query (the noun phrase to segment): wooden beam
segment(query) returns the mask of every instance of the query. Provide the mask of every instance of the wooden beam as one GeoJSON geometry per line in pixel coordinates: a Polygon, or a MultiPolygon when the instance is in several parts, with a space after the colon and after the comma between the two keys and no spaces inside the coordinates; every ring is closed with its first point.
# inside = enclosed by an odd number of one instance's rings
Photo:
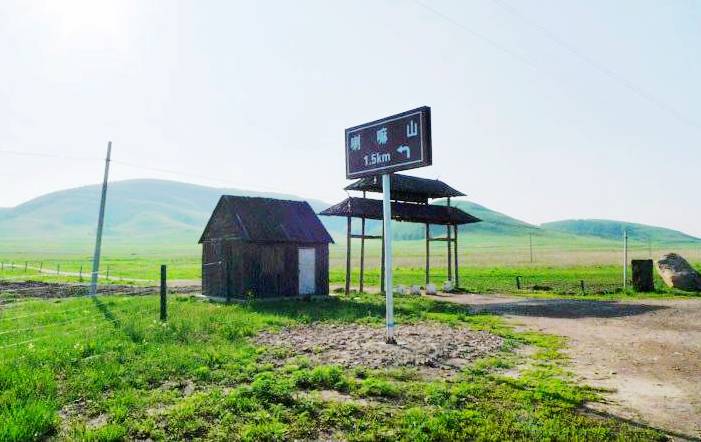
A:
{"type": "Polygon", "coordinates": [[[458,226],[454,224],[454,239],[453,243],[454,247],[454,260],[455,284],[456,288],[459,287],[459,276],[458,245],[458,226]]]}
{"type": "Polygon", "coordinates": [[[351,217],[347,217],[347,237],[346,260],[346,272],[345,291],[348,295],[350,291],[351,265],[351,217]]]}
{"type": "Polygon", "coordinates": [[[365,218],[361,218],[361,238],[360,263],[359,286],[359,292],[363,293],[364,289],[364,262],[365,240],[365,218]]]}
{"type": "MultiPolygon", "coordinates": [[[[451,245],[450,243],[451,239],[451,226],[446,224],[447,254],[447,261],[448,265],[447,270],[447,276],[449,281],[452,281],[452,268],[451,245]]],[[[450,207],[450,197],[447,197],[447,207],[450,207]]]]}
{"type": "Polygon", "coordinates": [[[425,225],[425,242],[426,246],[425,261],[425,283],[427,286],[430,282],[430,226],[427,222],[425,225]]]}
{"type": "Polygon", "coordinates": [[[357,234],[353,234],[352,233],[351,238],[358,239],[382,239],[382,236],[380,235],[365,235],[357,234]]]}

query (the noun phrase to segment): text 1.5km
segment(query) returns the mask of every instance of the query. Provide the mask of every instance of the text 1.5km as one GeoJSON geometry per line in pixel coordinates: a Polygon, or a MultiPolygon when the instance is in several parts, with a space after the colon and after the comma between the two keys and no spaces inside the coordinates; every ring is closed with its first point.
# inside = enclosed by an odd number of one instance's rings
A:
{"type": "Polygon", "coordinates": [[[371,154],[363,156],[364,161],[366,166],[376,165],[391,162],[391,153],[381,153],[375,152],[371,154]]]}

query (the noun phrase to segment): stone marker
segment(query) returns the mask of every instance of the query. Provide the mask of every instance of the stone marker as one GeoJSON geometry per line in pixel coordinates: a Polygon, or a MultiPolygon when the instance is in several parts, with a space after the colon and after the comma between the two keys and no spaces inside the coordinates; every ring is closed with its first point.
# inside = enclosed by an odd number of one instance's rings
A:
{"type": "Polygon", "coordinates": [[[701,291],[701,274],[692,267],[684,258],[677,254],[673,253],[669,253],[661,257],[657,263],[658,272],[666,284],[671,287],[687,291],[701,291]]]}
{"type": "Polygon", "coordinates": [[[632,281],[634,289],[639,292],[650,292],[654,291],[653,268],[653,259],[640,259],[638,260],[632,260],[632,281]]]}

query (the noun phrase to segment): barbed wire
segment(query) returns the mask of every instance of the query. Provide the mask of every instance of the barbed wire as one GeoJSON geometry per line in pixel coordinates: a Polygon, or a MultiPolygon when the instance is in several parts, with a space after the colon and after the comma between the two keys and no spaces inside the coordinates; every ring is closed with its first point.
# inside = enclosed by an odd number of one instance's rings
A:
{"type": "MultiPolygon", "coordinates": [[[[0,336],[2,336],[13,333],[19,333],[36,330],[41,330],[57,326],[75,323],[87,319],[92,319],[105,317],[105,313],[101,312],[101,313],[90,315],[82,315],[68,320],[52,322],[47,324],[42,324],[29,327],[8,329],[0,331],[0,336]]],[[[132,307],[125,308],[111,309],[109,313],[112,314],[118,312],[124,312],[132,307]]],[[[90,306],[86,306],[83,308],[87,308],[90,306]]],[[[99,309],[99,307],[95,306],[94,307],[99,309]]]]}
{"type": "MultiPolygon", "coordinates": [[[[93,326],[70,330],[67,332],[56,334],[51,334],[45,335],[19,342],[0,346],[0,350],[15,347],[26,344],[29,344],[44,339],[60,336],[69,336],[73,333],[78,332],[82,332],[95,329],[105,325],[112,324],[123,320],[123,318],[115,318],[113,319],[105,318],[105,321],[100,323],[93,326]]],[[[146,313],[154,313],[158,310],[155,308],[149,310],[142,311],[141,316],[144,317],[146,313]]]]}

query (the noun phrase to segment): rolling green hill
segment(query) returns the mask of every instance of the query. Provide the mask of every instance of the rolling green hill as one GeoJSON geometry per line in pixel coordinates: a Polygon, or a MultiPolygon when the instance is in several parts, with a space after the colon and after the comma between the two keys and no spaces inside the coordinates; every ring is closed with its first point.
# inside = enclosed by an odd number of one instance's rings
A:
{"type": "MultiPolygon", "coordinates": [[[[104,234],[106,244],[141,245],[145,247],[168,245],[195,245],[215,205],[222,194],[270,197],[297,200],[303,199],[293,195],[264,193],[235,189],[216,188],[163,180],[129,180],[110,183],[108,192],[104,234]]],[[[0,242],[11,248],[23,247],[74,248],[89,250],[92,245],[96,226],[100,191],[100,185],[92,185],[47,194],[13,208],[6,208],[0,211],[0,242]]],[[[325,222],[330,230],[339,230],[344,223],[342,219],[329,219],[325,222]]],[[[307,200],[316,211],[329,207],[326,203],[316,200],[307,200]]]]}
{"type": "MultiPolygon", "coordinates": [[[[461,233],[467,233],[471,235],[484,236],[521,236],[530,234],[541,235],[545,233],[538,227],[489,209],[476,203],[465,200],[452,200],[451,205],[460,209],[482,220],[481,222],[462,226],[459,227],[461,233]]],[[[425,227],[421,225],[406,223],[395,223],[393,229],[395,238],[407,240],[422,239],[425,235],[425,227]]],[[[436,236],[440,235],[445,236],[445,228],[440,226],[432,226],[432,235],[436,236]]],[[[445,205],[445,200],[440,200],[434,204],[445,205]]]]}
{"type": "MultiPolygon", "coordinates": [[[[264,193],[238,189],[216,188],[171,181],[143,179],[114,182],[110,184],[107,203],[104,245],[108,251],[118,254],[152,251],[182,251],[189,254],[198,253],[197,241],[220,195],[225,194],[272,197],[296,200],[305,199],[295,195],[264,193]]],[[[0,250],[10,253],[55,254],[76,252],[89,255],[93,246],[100,190],[100,186],[92,185],[47,194],[12,208],[0,208],[0,250]]],[[[546,224],[541,227],[532,225],[466,200],[457,200],[454,205],[483,220],[479,223],[461,226],[461,241],[466,244],[504,244],[511,247],[515,244],[528,244],[528,234],[541,241],[537,244],[552,243],[569,244],[610,243],[611,238],[619,242],[623,224],[628,226],[631,241],[647,241],[676,243],[700,241],[688,235],[663,228],[608,221],[566,221],[546,224]]],[[[395,222],[393,229],[395,239],[414,240],[424,239],[425,229],[423,225],[395,222]]],[[[321,217],[322,221],[334,237],[343,241],[347,221],[340,217],[321,217]]],[[[330,203],[307,199],[314,210],[318,212],[328,207],[330,203]]],[[[380,231],[380,222],[369,220],[367,230],[371,234],[380,231]]],[[[434,225],[432,235],[445,236],[445,228],[434,225]]],[[[354,231],[359,232],[359,220],[355,220],[354,231]]]]}
{"type": "Polygon", "coordinates": [[[645,242],[649,240],[658,243],[665,243],[669,244],[695,242],[701,242],[701,239],[692,236],[675,230],[660,227],[610,220],[592,219],[584,220],[566,220],[546,223],[542,224],[542,228],[546,230],[577,235],[583,235],[615,240],[620,240],[625,229],[628,233],[629,240],[636,241],[645,242]]]}

